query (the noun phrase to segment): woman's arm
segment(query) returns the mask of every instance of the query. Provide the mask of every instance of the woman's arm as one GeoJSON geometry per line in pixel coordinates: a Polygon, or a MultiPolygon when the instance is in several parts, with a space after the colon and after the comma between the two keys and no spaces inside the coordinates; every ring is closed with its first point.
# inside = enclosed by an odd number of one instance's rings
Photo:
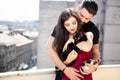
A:
{"type": "Polygon", "coordinates": [[[85,34],[87,38],[87,41],[83,41],[79,43],[78,42],[76,46],[79,48],[79,49],[83,51],[88,52],[92,49],[93,45],[93,33],[92,32],[89,32],[85,33],[85,34]]]}
{"type": "Polygon", "coordinates": [[[55,65],[56,66],[62,71],[65,73],[65,75],[71,79],[74,79],[79,80],[79,77],[83,78],[84,77],[77,72],[80,72],[76,69],[72,67],[66,67],[66,66],[60,59],[54,47],[53,48],[54,37],[51,36],[48,41],[46,48],[46,51],[48,55],[52,61],[55,65]],[[64,70],[65,71],[63,71],[63,70],[64,70]]]}
{"type": "MultiPolygon", "coordinates": [[[[87,52],[89,52],[91,49],[93,45],[93,41],[92,43],[93,37],[93,33],[92,32],[88,32],[85,34],[87,38],[87,41],[83,41],[79,42],[76,46],[81,50],[87,52]]],[[[72,50],[68,55],[65,61],[64,60],[64,64],[66,64],[66,65],[70,63],[76,59],[78,55],[78,53],[74,50],[72,50]]],[[[72,42],[74,43],[74,42],[73,38],[69,38],[67,42],[65,44],[63,52],[65,49],[66,49],[68,44],[72,42]]]]}
{"type": "MultiPolygon", "coordinates": [[[[77,44],[76,46],[81,50],[87,52],[88,52],[92,49],[93,45],[93,33],[92,32],[89,32],[85,33],[85,34],[87,38],[87,41],[82,41],[78,43],[77,44]]],[[[65,44],[63,49],[63,53],[67,48],[67,45],[72,42],[74,43],[74,39],[73,38],[69,38],[67,42],[65,44]]]]}

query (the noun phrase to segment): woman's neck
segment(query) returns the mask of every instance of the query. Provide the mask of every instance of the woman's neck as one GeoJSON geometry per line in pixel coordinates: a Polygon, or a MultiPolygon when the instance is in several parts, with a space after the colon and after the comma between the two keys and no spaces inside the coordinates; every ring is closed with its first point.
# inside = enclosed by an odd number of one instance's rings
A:
{"type": "Polygon", "coordinates": [[[73,38],[73,37],[75,34],[76,33],[72,34],[69,34],[69,38],[73,38]]]}

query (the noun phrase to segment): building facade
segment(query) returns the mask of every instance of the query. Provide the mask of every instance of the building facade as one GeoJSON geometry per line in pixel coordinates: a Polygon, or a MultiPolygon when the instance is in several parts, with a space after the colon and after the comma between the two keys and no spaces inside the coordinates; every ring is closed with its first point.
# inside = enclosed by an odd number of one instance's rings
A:
{"type": "Polygon", "coordinates": [[[33,41],[28,39],[25,37],[19,34],[11,35],[4,34],[0,34],[0,72],[13,71],[20,70],[24,70],[29,68],[32,67],[32,58],[33,52],[32,48],[33,50],[32,46],[33,48],[32,44],[33,46],[33,41]]]}

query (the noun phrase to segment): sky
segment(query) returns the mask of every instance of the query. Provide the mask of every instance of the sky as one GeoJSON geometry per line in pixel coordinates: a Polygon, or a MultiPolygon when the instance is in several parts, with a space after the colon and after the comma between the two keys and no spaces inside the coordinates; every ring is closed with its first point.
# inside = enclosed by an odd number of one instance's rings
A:
{"type": "Polygon", "coordinates": [[[45,1],[76,1],[74,0],[42,0],[45,1]]]}
{"type": "Polygon", "coordinates": [[[17,21],[32,20],[39,20],[39,0],[0,0],[0,21],[17,21]]]}

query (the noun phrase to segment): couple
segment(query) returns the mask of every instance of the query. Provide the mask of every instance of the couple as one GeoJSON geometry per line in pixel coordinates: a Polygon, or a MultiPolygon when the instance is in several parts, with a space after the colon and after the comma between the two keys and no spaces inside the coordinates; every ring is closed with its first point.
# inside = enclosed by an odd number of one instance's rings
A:
{"type": "Polygon", "coordinates": [[[60,14],[57,25],[55,27],[48,41],[48,43],[46,49],[47,52],[49,56],[55,65],[57,69],[56,72],[56,80],[92,80],[92,72],[96,71],[98,65],[97,65],[90,64],[90,61],[93,61],[99,64],[100,60],[99,45],[99,32],[97,28],[94,23],[93,23],[89,20],[95,15],[96,15],[98,8],[98,6],[95,1],[90,0],[90,1],[85,0],[81,6],[80,6],[76,9],[70,8],[66,9],[60,14]],[[61,56],[68,50],[70,50],[68,55],[66,56],[61,56]],[[80,37],[75,34],[79,33],[80,37]],[[82,40],[78,40],[83,38],[87,38],[82,40]],[[61,58],[65,57],[65,59],[64,60],[61,58]],[[77,36],[77,40],[75,37],[77,36]],[[72,47],[73,45],[75,47],[72,47]],[[76,46],[77,50],[75,48],[76,46]],[[71,45],[72,42],[72,46],[71,45]],[[86,65],[88,66],[85,66],[86,65]]]}

